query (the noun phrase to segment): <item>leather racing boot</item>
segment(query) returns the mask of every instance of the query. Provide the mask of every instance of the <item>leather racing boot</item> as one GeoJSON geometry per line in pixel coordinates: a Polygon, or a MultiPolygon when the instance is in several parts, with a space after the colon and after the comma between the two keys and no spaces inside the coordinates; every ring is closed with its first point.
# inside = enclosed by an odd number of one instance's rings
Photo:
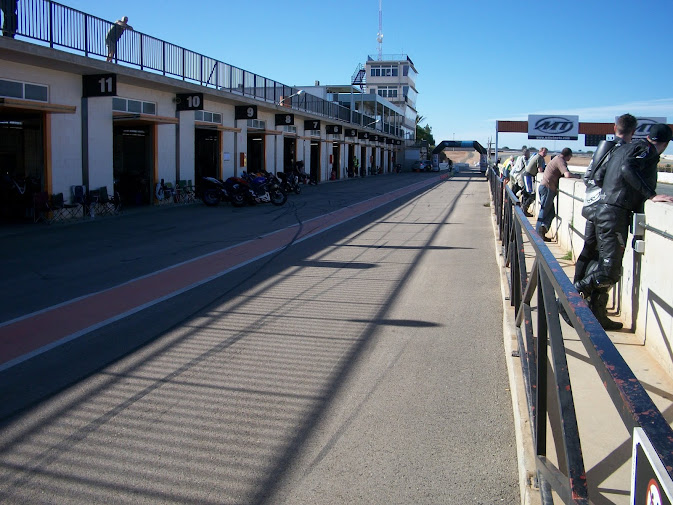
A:
{"type": "Polygon", "coordinates": [[[590,307],[593,313],[605,331],[613,331],[621,329],[623,327],[623,323],[614,321],[608,318],[607,313],[607,304],[609,296],[607,292],[599,291],[594,291],[591,296],[590,307]]]}

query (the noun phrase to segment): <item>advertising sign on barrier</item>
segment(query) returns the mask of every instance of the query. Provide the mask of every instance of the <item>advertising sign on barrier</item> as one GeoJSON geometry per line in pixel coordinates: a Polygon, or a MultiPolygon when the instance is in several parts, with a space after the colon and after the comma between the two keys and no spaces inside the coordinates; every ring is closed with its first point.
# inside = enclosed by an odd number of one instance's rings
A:
{"type": "Polygon", "coordinates": [[[633,439],[632,466],[631,491],[631,505],[673,505],[673,483],[647,436],[641,428],[635,428],[633,439]]]}
{"type": "Polygon", "coordinates": [[[658,123],[665,124],[667,123],[667,117],[638,117],[637,120],[638,122],[636,130],[633,136],[633,139],[645,139],[649,133],[650,129],[653,125],[658,123]]]}
{"type": "Polygon", "coordinates": [[[569,115],[528,115],[528,139],[551,140],[577,140],[579,133],[579,116],[569,115]]]}

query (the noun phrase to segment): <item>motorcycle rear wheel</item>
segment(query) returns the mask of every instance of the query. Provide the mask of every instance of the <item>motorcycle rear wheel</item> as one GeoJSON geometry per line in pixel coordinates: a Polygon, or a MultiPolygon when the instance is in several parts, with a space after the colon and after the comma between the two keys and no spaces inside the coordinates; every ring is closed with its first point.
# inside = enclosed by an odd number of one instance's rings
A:
{"type": "Polygon", "coordinates": [[[287,195],[282,191],[278,188],[279,189],[272,190],[270,193],[271,202],[272,204],[277,206],[281,206],[285,204],[287,200],[287,195]]]}
{"type": "Polygon", "coordinates": [[[203,191],[202,199],[205,205],[210,206],[217,206],[220,201],[219,192],[215,189],[210,188],[203,191]]]}
{"type": "Polygon", "coordinates": [[[233,194],[231,198],[231,200],[232,206],[237,207],[242,207],[246,205],[246,198],[241,194],[233,194]]]}

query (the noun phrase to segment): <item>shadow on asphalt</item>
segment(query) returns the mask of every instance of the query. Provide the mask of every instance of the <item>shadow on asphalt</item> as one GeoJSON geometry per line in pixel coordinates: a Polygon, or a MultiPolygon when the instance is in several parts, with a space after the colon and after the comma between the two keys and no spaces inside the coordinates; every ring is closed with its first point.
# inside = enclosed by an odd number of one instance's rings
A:
{"type": "Polygon", "coordinates": [[[441,325],[437,323],[429,321],[412,320],[392,319],[371,320],[361,319],[349,319],[349,321],[370,324],[386,326],[409,327],[423,328],[434,327],[440,327],[441,325]]]}
{"type": "MultiPolygon", "coordinates": [[[[0,395],[5,402],[3,429],[12,427],[0,446],[0,458],[24,444],[34,452],[28,465],[1,488],[0,498],[19,494],[33,484],[33,470],[47,467],[85,439],[108,434],[108,430],[129,429],[121,440],[113,438],[120,447],[139,457],[138,450],[171,440],[164,431],[179,431],[182,426],[209,441],[211,446],[198,448],[216,460],[227,460],[255,468],[271,454],[272,463],[257,472],[254,483],[243,478],[227,498],[233,499],[243,490],[254,490],[245,503],[268,504],[277,486],[380,326],[421,327],[437,326],[431,321],[389,319],[388,311],[407,281],[413,276],[421,258],[430,251],[454,249],[430,245],[447,222],[468,183],[484,178],[479,173],[462,175],[439,184],[463,184],[438,221],[423,225],[432,227],[423,246],[363,246],[369,248],[414,253],[386,296],[367,307],[372,317],[338,317],[330,312],[306,313],[305,304],[316,297],[314,279],[295,279],[296,291],[284,294],[282,286],[288,271],[300,276],[302,268],[334,269],[321,277],[325,290],[319,294],[329,302],[329,290],[348,281],[339,277],[346,270],[377,270],[377,265],[362,261],[342,262],[319,259],[332,247],[364,247],[348,242],[351,235],[359,236],[384,222],[389,212],[405,213],[422,194],[433,191],[433,187],[398,200],[293,247],[292,243],[275,254],[245,266],[203,286],[107,326],[0,374],[0,395]],[[166,387],[173,389],[171,403],[179,406],[173,420],[169,410],[162,415],[161,424],[137,420],[146,429],[113,427],[118,416],[133,410],[140,401],[166,387]],[[230,429],[245,439],[241,444],[227,436],[222,440],[210,422],[209,408],[227,410],[230,429]],[[297,317],[314,320],[315,333],[295,342],[300,335],[288,333],[281,321],[297,317]],[[235,357],[222,357],[228,351],[242,343],[253,348],[244,370],[236,370],[235,357]],[[357,340],[342,340],[338,329],[345,321],[363,326],[357,340]],[[49,428],[67,422],[68,417],[80,412],[78,426],[67,435],[49,428]],[[287,295],[286,303],[266,312],[264,300],[287,295]],[[273,374],[278,392],[257,390],[267,379],[263,374],[273,374]],[[237,393],[238,405],[231,405],[226,399],[237,393]],[[232,376],[245,378],[240,386],[230,381],[232,376]],[[302,367],[307,361],[313,363],[313,373],[302,367]],[[275,362],[273,356],[283,356],[282,362],[275,362]],[[260,340],[255,335],[274,335],[260,340]],[[321,339],[324,347],[314,345],[321,339]],[[16,414],[32,404],[32,408],[16,414]]],[[[185,496],[160,489],[150,481],[138,492],[150,501],[184,501],[185,496]]],[[[236,472],[225,466],[214,468],[202,460],[193,471],[212,472],[211,479],[237,479],[236,472]]],[[[96,483],[97,475],[106,473],[101,461],[101,467],[81,470],[98,487],[107,485],[109,492],[128,493],[127,486],[96,483]]],[[[364,299],[380,287],[374,278],[361,288],[364,299]]],[[[217,503],[204,498],[198,503],[217,503]]],[[[71,475],[74,481],[83,476],[71,475]]]]}

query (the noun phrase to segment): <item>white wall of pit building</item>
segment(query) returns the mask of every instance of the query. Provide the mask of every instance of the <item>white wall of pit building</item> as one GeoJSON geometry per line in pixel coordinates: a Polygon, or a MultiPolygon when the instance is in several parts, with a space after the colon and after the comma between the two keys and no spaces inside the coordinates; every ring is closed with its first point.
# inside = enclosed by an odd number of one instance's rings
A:
{"type": "MultiPolygon", "coordinates": [[[[195,175],[195,111],[179,111],[178,115],[180,123],[178,128],[179,160],[179,180],[190,180],[194,181],[195,175]]],[[[175,169],[172,176],[162,176],[160,168],[159,178],[164,178],[166,182],[172,182],[175,178],[175,169]]]]}
{"type": "Polygon", "coordinates": [[[51,114],[51,178],[52,184],[51,193],[63,193],[66,200],[70,194],[70,185],[79,185],[82,181],[82,148],[81,125],[82,112],[81,101],[81,76],[49,70],[40,73],[40,78],[47,78],[51,81],[49,90],[50,102],[58,104],[76,105],[76,114],[51,114]]]}
{"type": "MultiPolygon", "coordinates": [[[[112,97],[92,97],[86,99],[88,120],[87,129],[88,155],[88,190],[107,187],[109,192],[113,189],[113,120],[112,97]]],[[[68,196],[69,190],[63,194],[68,196]]],[[[82,184],[81,178],[77,184],[82,184]]]]}

